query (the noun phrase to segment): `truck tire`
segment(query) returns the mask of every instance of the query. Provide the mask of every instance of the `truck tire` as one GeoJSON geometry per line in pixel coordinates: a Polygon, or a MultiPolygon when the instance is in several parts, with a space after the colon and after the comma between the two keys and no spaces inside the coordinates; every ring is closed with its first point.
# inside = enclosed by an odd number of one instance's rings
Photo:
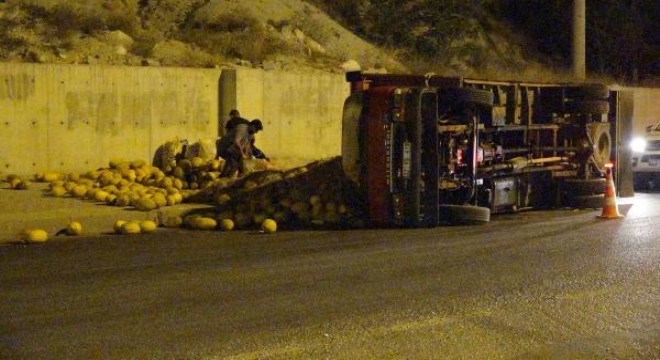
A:
{"type": "Polygon", "coordinates": [[[602,100],[581,100],[579,101],[569,101],[564,104],[564,108],[566,113],[577,114],[605,114],[609,113],[610,106],[608,101],[602,100]]]}
{"type": "Polygon", "coordinates": [[[604,178],[584,179],[569,179],[564,179],[563,188],[563,192],[567,197],[572,198],[579,196],[600,195],[604,194],[606,181],[604,178]]]}
{"type": "Polygon", "coordinates": [[[484,224],[490,221],[490,208],[466,205],[439,205],[439,217],[440,221],[452,225],[473,225],[484,224]]]}
{"type": "Polygon", "coordinates": [[[596,123],[592,125],[598,125],[589,130],[590,131],[592,140],[594,144],[593,154],[596,165],[602,170],[604,169],[606,163],[610,161],[611,152],[613,144],[612,143],[612,138],[609,131],[609,126],[599,126],[602,125],[606,125],[608,124],[596,123]]]}
{"type": "Polygon", "coordinates": [[[456,88],[454,89],[448,89],[443,95],[447,101],[454,102],[465,105],[492,107],[494,103],[494,95],[492,91],[468,88],[456,88]]]}
{"type": "Polygon", "coordinates": [[[578,196],[569,200],[566,204],[567,206],[582,209],[592,208],[594,209],[598,208],[602,208],[604,196],[602,194],[598,195],[588,195],[578,196]]]}
{"type": "Polygon", "coordinates": [[[608,87],[604,85],[600,84],[589,84],[585,85],[580,85],[570,86],[566,87],[565,92],[565,98],[573,100],[604,100],[609,98],[609,94],[610,92],[608,87]]]}

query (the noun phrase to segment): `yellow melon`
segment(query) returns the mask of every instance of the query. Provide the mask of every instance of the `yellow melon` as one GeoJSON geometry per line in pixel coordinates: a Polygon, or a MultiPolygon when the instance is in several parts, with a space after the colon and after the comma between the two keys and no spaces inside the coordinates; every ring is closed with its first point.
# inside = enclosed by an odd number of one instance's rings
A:
{"type": "Polygon", "coordinates": [[[167,202],[166,196],[161,193],[156,193],[152,198],[152,199],[156,205],[157,208],[159,208],[167,205],[168,201],[167,202]]]}
{"type": "Polygon", "coordinates": [[[75,186],[70,190],[70,194],[74,197],[79,198],[83,198],[86,194],[88,189],[86,186],[82,185],[77,185],[79,186],[75,186]]]}
{"type": "Polygon", "coordinates": [[[137,159],[139,160],[135,160],[130,163],[130,167],[133,169],[136,169],[141,168],[147,166],[147,165],[146,161],[142,159],[137,159]]]}
{"type": "Polygon", "coordinates": [[[25,179],[22,179],[16,183],[13,187],[13,189],[18,190],[26,190],[28,189],[30,185],[30,181],[25,179]]]}
{"type": "Polygon", "coordinates": [[[140,230],[141,228],[141,233],[154,233],[157,227],[157,223],[155,221],[149,220],[144,220],[139,222],[140,230]]]}
{"type": "Polygon", "coordinates": [[[51,195],[55,197],[60,197],[64,196],[67,192],[65,188],[61,186],[56,186],[51,189],[51,195]]]}
{"type": "Polygon", "coordinates": [[[73,181],[75,182],[79,181],[81,177],[79,172],[72,172],[70,173],[69,173],[67,177],[69,181],[73,181]]]}
{"type": "Polygon", "coordinates": [[[48,239],[48,234],[45,230],[41,229],[27,229],[23,231],[22,235],[23,241],[30,243],[42,243],[47,241],[48,239]]]}
{"type": "Polygon", "coordinates": [[[202,167],[203,164],[204,166],[204,159],[203,159],[200,157],[193,157],[191,161],[191,163],[192,167],[196,169],[202,167]]]}
{"type": "Polygon", "coordinates": [[[268,218],[263,221],[261,225],[261,229],[264,233],[269,234],[276,232],[277,228],[277,223],[272,219],[268,218]]]}
{"type": "Polygon", "coordinates": [[[175,215],[170,215],[172,216],[168,216],[168,217],[164,223],[164,226],[168,228],[176,228],[180,227],[183,223],[183,219],[179,216],[175,215]]]}
{"type": "Polygon", "coordinates": [[[211,230],[217,227],[217,222],[215,219],[208,217],[195,217],[195,218],[191,220],[190,225],[193,229],[202,230],[211,230]]]}
{"type": "Polygon", "coordinates": [[[93,193],[93,199],[98,202],[105,202],[107,198],[110,194],[106,191],[102,190],[98,190],[93,193]]]}
{"type": "Polygon", "coordinates": [[[230,231],[234,229],[234,223],[232,219],[226,218],[224,219],[222,219],[220,223],[220,228],[224,231],[230,231]]]}
{"type": "Polygon", "coordinates": [[[115,205],[117,202],[118,196],[113,194],[109,194],[106,198],[105,200],[106,204],[111,205],[115,205]]]}
{"type": "Polygon", "coordinates": [[[121,227],[128,221],[122,220],[118,220],[114,222],[113,228],[114,232],[118,234],[121,233],[121,227]]]}
{"type": "Polygon", "coordinates": [[[134,206],[137,210],[142,211],[148,211],[156,209],[158,207],[155,201],[147,196],[142,196],[134,205],[134,206]]]}
{"type": "Polygon", "coordinates": [[[231,201],[231,197],[227,194],[224,193],[220,194],[216,197],[216,201],[218,205],[222,205],[230,201],[231,201]]]}
{"type": "Polygon", "coordinates": [[[82,226],[80,222],[75,221],[71,221],[68,225],[66,229],[66,235],[73,236],[77,236],[81,234],[82,232],[82,226]]]}
{"type": "Polygon", "coordinates": [[[121,234],[128,235],[140,234],[141,233],[141,229],[140,224],[138,221],[128,221],[121,226],[120,230],[121,234]]]}
{"type": "Polygon", "coordinates": [[[57,172],[45,172],[43,176],[43,181],[48,182],[59,180],[63,178],[63,175],[57,172]]]}

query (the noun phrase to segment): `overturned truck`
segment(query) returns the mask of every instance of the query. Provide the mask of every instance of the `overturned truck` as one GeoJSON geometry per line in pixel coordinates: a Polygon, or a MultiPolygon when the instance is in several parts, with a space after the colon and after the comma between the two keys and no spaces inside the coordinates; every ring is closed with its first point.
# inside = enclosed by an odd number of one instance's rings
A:
{"type": "Polygon", "coordinates": [[[342,129],[342,168],[366,201],[365,210],[369,222],[376,226],[435,226],[445,223],[479,223],[489,221],[491,213],[514,212],[522,209],[567,207],[592,208],[601,207],[605,184],[604,175],[611,160],[616,159],[618,93],[601,84],[558,84],[486,81],[453,77],[351,73],[347,73],[347,81],[351,83],[351,94],[345,102],[342,129]]]}

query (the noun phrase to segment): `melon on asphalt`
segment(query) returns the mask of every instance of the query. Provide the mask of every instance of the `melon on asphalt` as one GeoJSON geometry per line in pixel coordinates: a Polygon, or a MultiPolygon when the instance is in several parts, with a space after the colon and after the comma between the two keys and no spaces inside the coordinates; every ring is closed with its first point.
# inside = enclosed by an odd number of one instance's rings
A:
{"type": "Polygon", "coordinates": [[[129,221],[120,226],[122,227],[120,229],[121,234],[128,235],[140,234],[141,233],[141,229],[140,224],[138,221],[129,221]]]}
{"type": "Polygon", "coordinates": [[[264,233],[269,234],[276,232],[277,228],[277,223],[272,219],[268,218],[263,221],[261,225],[261,229],[264,233]]]}
{"type": "Polygon", "coordinates": [[[71,221],[68,225],[65,231],[66,235],[73,236],[77,236],[81,234],[82,232],[82,226],[80,222],[75,221],[71,221]]]}
{"type": "Polygon", "coordinates": [[[141,233],[152,233],[156,231],[157,225],[155,221],[149,220],[144,220],[139,222],[139,225],[141,233]]]}
{"type": "Polygon", "coordinates": [[[180,227],[183,223],[183,221],[181,217],[176,215],[171,215],[165,220],[164,225],[165,227],[170,228],[176,228],[180,227]]]}
{"type": "Polygon", "coordinates": [[[217,222],[215,219],[208,217],[194,217],[194,218],[190,220],[190,224],[191,228],[198,230],[211,230],[217,227],[217,222]]]}
{"type": "Polygon", "coordinates": [[[120,234],[121,232],[121,230],[122,226],[128,221],[122,220],[118,220],[114,222],[113,229],[115,233],[120,234]]]}
{"type": "Polygon", "coordinates": [[[234,223],[232,219],[227,218],[220,220],[220,228],[224,231],[230,231],[234,229],[234,223]]]}
{"type": "Polygon", "coordinates": [[[41,229],[27,229],[23,231],[22,235],[23,241],[30,243],[42,243],[47,241],[48,239],[48,234],[45,230],[41,229]]]}
{"type": "Polygon", "coordinates": [[[102,190],[98,190],[93,193],[93,199],[98,202],[105,202],[107,197],[110,195],[107,191],[102,190]]]}
{"type": "Polygon", "coordinates": [[[61,197],[65,195],[67,191],[66,190],[63,186],[56,186],[51,189],[51,195],[55,197],[61,197]]]}

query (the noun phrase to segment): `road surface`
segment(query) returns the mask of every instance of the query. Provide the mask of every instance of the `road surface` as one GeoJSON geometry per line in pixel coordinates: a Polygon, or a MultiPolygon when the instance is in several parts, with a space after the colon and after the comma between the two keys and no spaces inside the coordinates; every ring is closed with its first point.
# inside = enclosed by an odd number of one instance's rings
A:
{"type": "Polygon", "coordinates": [[[42,245],[0,245],[0,313],[0,359],[660,359],[660,194],[640,194],[619,207],[627,218],[616,220],[596,220],[599,211],[569,211],[532,212],[499,216],[486,226],[425,229],[279,232],[271,235],[246,232],[204,232],[164,229],[153,235],[57,239],[42,245]]]}

